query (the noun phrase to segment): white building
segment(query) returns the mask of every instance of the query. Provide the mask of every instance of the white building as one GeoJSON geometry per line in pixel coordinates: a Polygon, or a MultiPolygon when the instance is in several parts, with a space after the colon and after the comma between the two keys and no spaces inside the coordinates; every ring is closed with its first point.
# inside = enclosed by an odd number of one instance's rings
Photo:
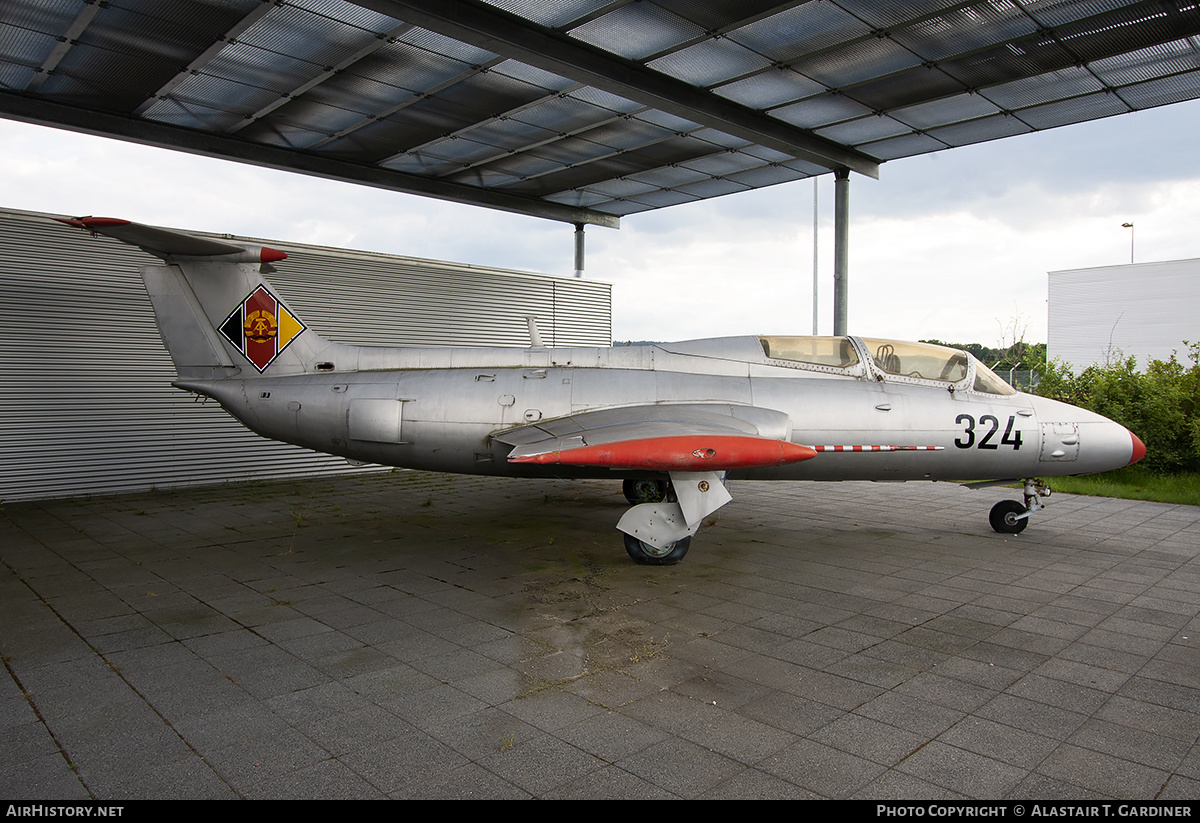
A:
{"type": "Polygon", "coordinates": [[[1184,360],[1188,342],[1200,342],[1200,259],[1111,266],[1050,272],[1048,295],[1048,357],[1060,359],[1071,364],[1077,372],[1092,365],[1136,356],[1138,368],[1144,368],[1150,359],[1166,360],[1175,352],[1184,360]]]}

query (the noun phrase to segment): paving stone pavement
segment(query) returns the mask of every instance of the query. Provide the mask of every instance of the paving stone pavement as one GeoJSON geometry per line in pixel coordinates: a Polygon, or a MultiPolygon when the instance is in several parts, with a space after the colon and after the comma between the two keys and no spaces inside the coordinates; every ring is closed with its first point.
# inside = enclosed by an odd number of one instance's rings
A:
{"type": "Polygon", "coordinates": [[[1191,799],[1200,795],[1200,508],[1057,494],[1019,537],[991,533],[986,511],[1011,489],[972,491],[951,484],[791,483],[738,482],[718,524],[700,531],[685,562],[668,568],[639,567],[627,559],[614,526],[625,506],[617,483],[495,479],[400,472],[5,505],[0,518],[0,797],[13,799],[266,798],[554,798],[1191,799]]]}

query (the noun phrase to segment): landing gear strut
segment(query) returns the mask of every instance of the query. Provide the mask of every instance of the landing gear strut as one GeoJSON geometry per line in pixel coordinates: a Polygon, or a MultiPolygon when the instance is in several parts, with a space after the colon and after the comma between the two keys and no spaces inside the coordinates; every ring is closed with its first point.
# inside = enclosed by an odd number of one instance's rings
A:
{"type": "Polygon", "coordinates": [[[996,532],[1007,534],[1018,534],[1026,528],[1029,516],[1034,512],[1044,507],[1041,498],[1050,496],[1051,491],[1047,486],[1033,479],[1025,479],[1023,492],[1024,496],[1024,503],[1013,500],[1000,501],[991,509],[989,520],[992,527],[996,532]]]}
{"type": "Polygon", "coordinates": [[[628,478],[623,481],[623,493],[627,501],[632,504],[653,503],[665,501],[671,486],[668,480],[660,478],[650,477],[648,478],[628,478]]]}

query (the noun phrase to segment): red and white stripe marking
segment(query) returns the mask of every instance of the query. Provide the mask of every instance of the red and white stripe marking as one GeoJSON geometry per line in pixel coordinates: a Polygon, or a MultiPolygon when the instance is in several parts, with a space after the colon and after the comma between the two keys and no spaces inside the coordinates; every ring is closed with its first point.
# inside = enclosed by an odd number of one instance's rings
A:
{"type": "Polygon", "coordinates": [[[944,450],[943,446],[927,446],[923,445],[911,446],[881,445],[815,445],[810,447],[819,453],[842,452],[883,452],[906,451],[929,451],[944,450]]]}

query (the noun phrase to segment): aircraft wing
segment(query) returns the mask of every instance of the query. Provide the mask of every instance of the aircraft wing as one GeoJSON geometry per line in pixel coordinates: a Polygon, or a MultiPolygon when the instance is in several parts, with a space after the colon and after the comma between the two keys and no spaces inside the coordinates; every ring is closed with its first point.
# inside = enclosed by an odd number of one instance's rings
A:
{"type": "Polygon", "coordinates": [[[732,500],[722,480],[728,470],[777,466],[804,461],[823,453],[874,453],[902,450],[936,450],[937,446],[843,445],[803,445],[790,442],[792,427],[790,416],[782,412],[758,407],[723,403],[653,404],[586,411],[493,432],[492,440],[514,446],[507,459],[515,463],[582,466],[669,473],[676,499],[633,506],[616,526],[634,540],[664,553],[696,532],[704,518],[732,500]]]}
{"type": "Polygon", "coordinates": [[[492,439],[515,446],[507,459],[512,462],[606,467],[620,469],[678,472],[709,472],[795,463],[816,456],[817,450],[790,442],[791,420],[785,413],[774,410],[730,404],[653,404],[583,412],[493,433],[492,439]]]}

